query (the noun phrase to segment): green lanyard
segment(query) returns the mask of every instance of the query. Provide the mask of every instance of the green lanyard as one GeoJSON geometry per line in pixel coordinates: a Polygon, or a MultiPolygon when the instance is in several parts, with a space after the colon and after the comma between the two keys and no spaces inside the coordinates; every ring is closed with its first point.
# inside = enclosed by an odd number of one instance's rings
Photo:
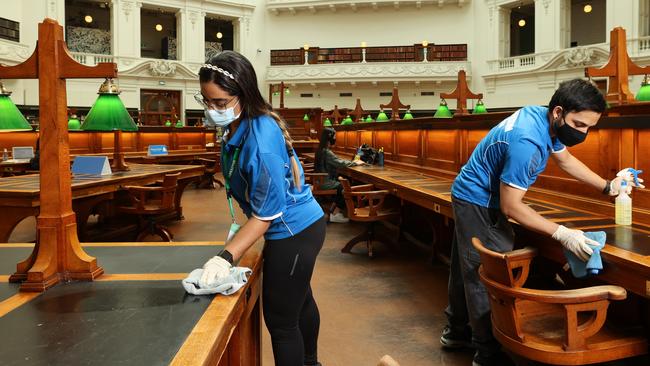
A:
{"type": "MultiPolygon", "coordinates": [[[[234,152],[232,161],[229,170],[224,174],[226,191],[232,223],[236,223],[234,209],[232,201],[232,197],[230,185],[230,180],[234,172],[238,159],[240,151],[240,147],[236,147],[234,152]]],[[[228,160],[230,154],[226,153],[224,155],[224,163],[228,160]]]]}

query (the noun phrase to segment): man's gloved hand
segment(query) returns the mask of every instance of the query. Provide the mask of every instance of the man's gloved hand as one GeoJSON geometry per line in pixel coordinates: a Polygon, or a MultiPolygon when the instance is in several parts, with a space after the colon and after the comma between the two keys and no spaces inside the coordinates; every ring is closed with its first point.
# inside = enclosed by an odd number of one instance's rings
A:
{"type": "Polygon", "coordinates": [[[560,225],[557,230],[553,233],[552,238],[559,241],[565,248],[575,254],[580,259],[583,261],[588,261],[594,250],[588,245],[594,245],[598,247],[599,243],[586,237],[583,231],[566,228],[564,225],[560,225]]]}
{"type": "Polygon", "coordinates": [[[230,270],[232,266],[228,261],[223,258],[219,256],[215,256],[206,262],[203,267],[204,271],[199,281],[199,286],[202,288],[213,286],[218,280],[228,276],[230,274],[230,270]]]}
{"type": "Polygon", "coordinates": [[[617,196],[620,192],[622,180],[627,182],[626,191],[627,195],[631,193],[633,187],[638,188],[646,188],[643,184],[643,179],[639,178],[636,180],[639,182],[635,182],[634,175],[631,170],[627,168],[618,172],[615,178],[610,182],[609,195],[612,196],[617,196]]]}

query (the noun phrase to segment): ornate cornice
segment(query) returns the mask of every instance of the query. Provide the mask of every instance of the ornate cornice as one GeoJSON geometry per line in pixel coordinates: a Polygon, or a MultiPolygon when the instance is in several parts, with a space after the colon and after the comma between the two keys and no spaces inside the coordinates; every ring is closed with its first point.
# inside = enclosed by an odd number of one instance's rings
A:
{"type": "MultiPolygon", "coordinates": [[[[198,73],[192,69],[196,67],[191,64],[184,63],[176,61],[160,60],[154,60],[140,59],[139,62],[133,62],[131,68],[120,68],[119,75],[121,77],[163,78],[169,78],[187,80],[198,80],[198,73]]],[[[128,62],[119,62],[120,65],[124,65],[128,62]]],[[[196,66],[197,71],[199,66],[196,66]]]]}
{"type": "Polygon", "coordinates": [[[20,63],[26,60],[31,54],[34,51],[33,48],[26,45],[10,41],[0,39],[0,63],[12,65],[20,63]]]}
{"type": "Polygon", "coordinates": [[[436,81],[455,80],[459,70],[470,71],[470,62],[430,62],[426,63],[416,62],[407,62],[373,63],[306,65],[284,66],[269,66],[267,70],[266,81],[271,82],[316,83],[391,81],[404,81],[429,80],[436,81]]]}
{"type": "Polygon", "coordinates": [[[397,10],[401,7],[414,7],[420,10],[423,5],[432,5],[438,7],[442,7],[448,5],[454,5],[461,7],[471,2],[471,0],[268,0],[266,5],[267,9],[276,15],[283,13],[295,15],[299,10],[306,11],[313,14],[320,10],[321,11],[335,12],[339,9],[344,10],[349,10],[356,12],[361,9],[371,9],[374,11],[381,7],[390,7],[397,10]]]}

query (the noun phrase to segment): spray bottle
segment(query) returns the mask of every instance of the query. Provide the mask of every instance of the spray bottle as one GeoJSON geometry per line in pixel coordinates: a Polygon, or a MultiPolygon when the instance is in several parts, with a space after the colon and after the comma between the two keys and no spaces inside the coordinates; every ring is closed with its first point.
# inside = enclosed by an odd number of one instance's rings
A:
{"type": "Polygon", "coordinates": [[[627,181],[623,180],[621,183],[619,195],[615,198],[615,223],[618,225],[631,225],[632,221],[632,201],[627,192],[627,181]]]}
{"type": "Polygon", "coordinates": [[[360,160],[362,151],[361,148],[361,146],[359,146],[355,155],[353,159],[353,161],[357,161],[360,160]]]}

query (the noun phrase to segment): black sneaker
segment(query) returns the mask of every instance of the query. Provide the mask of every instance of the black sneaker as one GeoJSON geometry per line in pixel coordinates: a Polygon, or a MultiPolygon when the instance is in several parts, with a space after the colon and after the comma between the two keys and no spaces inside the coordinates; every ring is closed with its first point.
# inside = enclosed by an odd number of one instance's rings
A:
{"type": "Polygon", "coordinates": [[[443,348],[452,349],[456,349],[468,347],[471,347],[471,331],[469,327],[466,327],[464,331],[460,332],[452,330],[452,328],[447,325],[443,330],[442,334],[440,338],[440,342],[443,348]]]}
{"type": "Polygon", "coordinates": [[[515,366],[514,362],[507,354],[503,352],[489,353],[478,351],[476,351],[473,359],[472,366],[515,366]]]}

